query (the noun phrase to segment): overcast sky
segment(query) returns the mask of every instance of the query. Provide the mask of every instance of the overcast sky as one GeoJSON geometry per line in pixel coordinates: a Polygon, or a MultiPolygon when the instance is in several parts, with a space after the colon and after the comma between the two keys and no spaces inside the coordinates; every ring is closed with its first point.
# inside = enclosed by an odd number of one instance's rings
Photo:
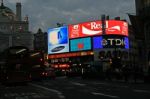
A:
{"type": "Polygon", "coordinates": [[[22,16],[28,15],[29,17],[29,23],[30,31],[35,32],[33,33],[37,32],[38,28],[41,28],[43,32],[47,31],[48,28],[52,28],[57,27],[56,24],[58,22],[68,24],[77,24],[75,23],[90,21],[97,20],[101,19],[101,16],[102,14],[109,15],[111,19],[117,16],[120,16],[122,20],[123,19],[129,20],[128,19],[128,17],[126,13],[131,13],[135,14],[135,0],[4,0],[5,7],[6,6],[10,8],[15,12],[16,6],[16,2],[21,2],[22,4],[22,16]]]}

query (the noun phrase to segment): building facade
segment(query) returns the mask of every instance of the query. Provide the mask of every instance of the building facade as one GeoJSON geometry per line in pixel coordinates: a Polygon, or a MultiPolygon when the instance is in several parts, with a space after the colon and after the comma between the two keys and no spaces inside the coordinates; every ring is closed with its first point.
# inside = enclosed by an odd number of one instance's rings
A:
{"type": "MultiPolygon", "coordinates": [[[[138,44],[139,48],[143,49],[141,51],[143,57],[140,57],[142,58],[144,63],[143,64],[145,68],[145,70],[148,70],[148,68],[150,65],[150,12],[149,14],[150,10],[150,0],[135,0],[136,8],[136,15],[138,18],[138,20],[136,20],[137,22],[136,24],[141,27],[136,27],[141,29],[140,33],[141,32],[140,36],[143,36],[143,39],[137,38],[138,42],[139,46],[138,44]]],[[[138,59],[140,60],[140,58],[138,59]]]]}
{"type": "Polygon", "coordinates": [[[9,8],[4,5],[3,1],[2,0],[0,7],[0,44],[1,46],[0,51],[2,51],[7,48],[13,46],[25,46],[29,48],[29,49],[33,49],[33,35],[29,30],[29,26],[28,17],[26,16],[23,21],[22,19],[21,10],[21,3],[16,3],[16,13],[15,13],[9,8]]]}
{"type": "Polygon", "coordinates": [[[40,28],[36,34],[34,34],[34,50],[39,50],[44,52],[47,53],[47,48],[48,50],[47,45],[47,32],[42,32],[42,31],[40,28]]]}
{"type": "MultiPolygon", "coordinates": [[[[130,50],[132,54],[134,48],[133,47],[131,51],[129,41],[130,43],[130,41],[128,36],[132,36],[128,34],[128,24],[126,21],[117,19],[118,20],[112,19],[108,20],[98,20],[89,22],[85,22],[77,24],[60,27],[51,29],[48,30],[48,57],[51,64],[53,66],[57,68],[60,67],[64,68],[65,66],[68,67],[68,65],[74,64],[78,65],[90,63],[94,62],[102,63],[98,65],[102,66],[105,69],[110,65],[112,64],[112,59],[116,58],[122,62],[120,63],[127,65],[131,62],[129,62],[130,58],[129,51],[130,53],[130,50]]],[[[134,42],[134,37],[131,37],[132,41],[134,42]]],[[[115,64],[121,67],[123,65],[115,64]]]]}

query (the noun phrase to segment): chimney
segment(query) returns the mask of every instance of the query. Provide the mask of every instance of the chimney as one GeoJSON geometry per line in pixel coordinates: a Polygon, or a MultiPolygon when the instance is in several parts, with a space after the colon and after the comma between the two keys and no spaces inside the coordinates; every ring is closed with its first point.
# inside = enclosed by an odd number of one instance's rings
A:
{"type": "Polygon", "coordinates": [[[120,20],[120,19],[119,15],[118,17],[115,17],[115,20],[120,20]]]}
{"type": "Polygon", "coordinates": [[[22,19],[21,12],[21,3],[16,3],[16,15],[17,21],[21,21],[22,20],[21,17],[22,19]]]}

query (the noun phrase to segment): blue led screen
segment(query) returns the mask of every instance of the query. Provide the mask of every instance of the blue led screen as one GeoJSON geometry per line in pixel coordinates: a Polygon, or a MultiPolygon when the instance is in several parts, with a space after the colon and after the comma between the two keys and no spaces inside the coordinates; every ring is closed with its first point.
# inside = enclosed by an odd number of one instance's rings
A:
{"type": "Polygon", "coordinates": [[[103,36],[93,37],[93,49],[97,49],[108,48],[122,48],[129,49],[129,41],[128,37],[123,36],[109,35],[105,35],[107,36],[103,36]]]}

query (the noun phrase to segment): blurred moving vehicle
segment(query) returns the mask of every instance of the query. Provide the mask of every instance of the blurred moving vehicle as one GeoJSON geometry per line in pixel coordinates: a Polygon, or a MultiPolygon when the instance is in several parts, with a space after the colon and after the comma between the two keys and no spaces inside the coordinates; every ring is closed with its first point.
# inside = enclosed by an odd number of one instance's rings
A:
{"type": "Polygon", "coordinates": [[[27,58],[29,54],[29,49],[23,46],[13,46],[15,47],[11,47],[5,50],[1,53],[0,58],[0,81],[5,84],[12,83],[24,83],[29,82],[31,77],[29,72],[30,68],[30,66],[28,64],[27,58]]]}
{"type": "Polygon", "coordinates": [[[30,52],[29,50],[28,64],[31,68],[30,67],[30,71],[29,71],[31,76],[31,80],[37,80],[35,81],[39,80],[42,80],[43,79],[43,75],[44,67],[45,67],[44,64],[44,53],[41,51],[35,50],[31,50],[30,52]]]}
{"type": "Polygon", "coordinates": [[[55,79],[56,77],[55,71],[54,68],[49,67],[45,67],[42,73],[42,74],[43,79],[55,79]]]}
{"type": "Polygon", "coordinates": [[[32,68],[30,72],[31,76],[32,81],[33,80],[37,80],[35,81],[39,80],[38,81],[49,79],[55,79],[56,76],[55,71],[53,68],[42,66],[42,67],[37,65],[36,67],[32,68]]]}

